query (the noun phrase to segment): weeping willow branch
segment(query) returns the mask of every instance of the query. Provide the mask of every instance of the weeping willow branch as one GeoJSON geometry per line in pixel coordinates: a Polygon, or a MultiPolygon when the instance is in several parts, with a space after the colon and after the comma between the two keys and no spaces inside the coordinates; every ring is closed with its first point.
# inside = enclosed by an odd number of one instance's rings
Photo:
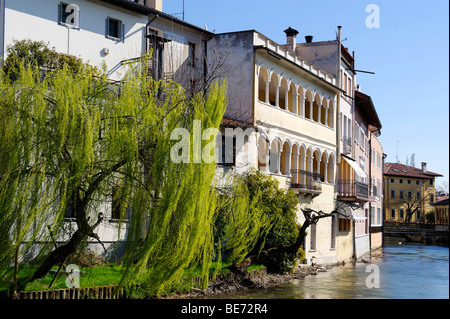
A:
{"type": "MultiPolygon", "coordinates": [[[[122,283],[127,284],[138,279],[150,282],[156,295],[177,283],[200,264],[206,286],[210,262],[213,258],[213,228],[216,205],[214,183],[215,163],[172,163],[170,156],[174,142],[170,138],[172,128],[183,127],[192,133],[194,120],[201,120],[202,129],[219,128],[226,106],[226,82],[211,84],[206,95],[202,92],[188,99],[182,87],[175,83],[155,82],[143,75],[146,60],[142,65],[134,65],[119,88],[113,89],[105,78],[95,78],[84,72],[75,74],[64,68],[42,76],[37,69],[21,67],[12,80],[8,74],[0,73],[0,128],[0,245],[0,278],[9,271],[9,265],[18,252],[34,251],[36,270],[32,275],[18,273],[19,288],[23,288],[28,282],[42,277],[53,267],[81,248],[89,237],[99,239],[95,231],[101,224],[101,215],[97,213],[109,205],[112,186],[116,184],[122,195],[117,198],[121,214],[131,211],[125,238],[124,274],[122,283]],[[77,228],[63,245],[55,248],[43,230],[50,225],[56,238],[61,239],[64,233],[64,218],[69,208],[75,215],[77,228]]],[[[201,140],[202,148],[209,142],[201,140]]],[[[119,238],[122,224],[118,228],[119,238]]]]}

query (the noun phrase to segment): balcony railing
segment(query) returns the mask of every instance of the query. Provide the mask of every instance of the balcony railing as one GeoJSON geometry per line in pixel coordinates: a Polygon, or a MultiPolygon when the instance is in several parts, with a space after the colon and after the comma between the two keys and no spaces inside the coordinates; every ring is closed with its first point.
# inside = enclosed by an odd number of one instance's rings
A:
{"type": "Polygon", "coordinates": [[[291,183],[291,189],[304,193],[314,194],[318,194],[322,193],[321,176],[319,173],[313,173],[308,171],[298,170],[291,170],[291,175],[297,174],[298,178],[296,183],[291,183]]]}
{"type": "Polygon", "coordinates": [[[351,180],[339,180],[338,183],[338,196],[342,198],[346,198],[359,199],[368,200],[369,196],[369,189],[368,185],[363,183],[351,180]]]}

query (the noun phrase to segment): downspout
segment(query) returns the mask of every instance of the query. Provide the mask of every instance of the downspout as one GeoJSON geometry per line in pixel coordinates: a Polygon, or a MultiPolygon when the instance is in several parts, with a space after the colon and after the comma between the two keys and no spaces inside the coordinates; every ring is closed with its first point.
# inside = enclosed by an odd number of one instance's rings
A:
{"type": "MultiPolygon", "coordinates": [[[[337,95],[337,121],[336,125],[337,129],[336,131],[337,149],[337,154],[340,156],[337,156],[337,164],[339,165],[342,163],[341,158],[341,152],[340,139],[342,127],[341,126],[340,104],[340,97],[341,93],[339,92],[337,95]]],[[[340,67],[341,63],[341,53],[342,55],[341,48],[341,26],[338,26],[338,30],[337,41],[338,50],[337,73],[337,78],[336,76],[337,81],[336,86],[341,89],[342,89],[341,84],[340,67]]]]}
{"type": "Polygon", "coordinates": [[[149,21],[148,22],[145,27],[145,43],[146,41],[145,47],[145,51],[147,51],[148,47],[149,26],[160,16],[157,14],[155,14],[153,18],[149,21]]]}
{"type": "Polygon", "coordinates": [[[386,207],[385,200],[386,202],[386,197],[389,198],[389,196],[385,194],[385,186],[384,169],[385,159],[387,156],[387,155],[383,153],[382,158],[382,176],[383,184],[382,182],[383,187],[382,192],[383,196],[382,205],[382,230],[381,228],[382,236],[382,247],[384,247],[384,223],[386,219],[386,207]]]}
{"type": "MultiPolygon", "coordinates": [[[[369,146],[370,150],[369,155],[369,191],[372,195],[373,196],[372,173],[372,138],[373,134],[369,131],[370,136],[369,141],[369,146]]],[[[368,223],[369,243],[369,251],[371,251],[372,244],[372,240],[371,236],[372,232],[372,202],[370,199],[370,194],[369,197],[369,206],[368,223]]]]}
{"type": "Polygon", "coordinates": [[[0,0],[0,64],[1,66],[6,55],[5,50],[5,42],[4,44],[5,38],[5,0],[0,0]]]}

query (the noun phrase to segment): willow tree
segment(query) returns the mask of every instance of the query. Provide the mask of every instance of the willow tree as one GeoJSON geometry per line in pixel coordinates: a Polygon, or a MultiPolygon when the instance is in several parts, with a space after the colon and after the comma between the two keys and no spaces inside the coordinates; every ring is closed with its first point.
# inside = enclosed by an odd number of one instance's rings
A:
{"type": "MultiPolygon", "coordinates": [[[[116,194],[116,204],[123,218],[129,212],[126,235],[125,268],[124,284],[145,275],[157,294],[171,284],[180,280],[184,272],[201,264],[206,285],[213,246],[212,226],[215,208],[215,194],[212,185],[215,169],[215,163],[174,163],[171,159],[171,150],[177,142],[170,139],[172,129],[183,127],[192,132],[194,121],[201,122],[201,129],[219,128],[226,105],[226,83],[215,82],[206,90],[189,99],[185,98],[185,91],[176,83],[155,82],[144,74],[145,64],[135,64],[120,85],[113,85],[104,78],[96,78],[83,71],[74,74],[65,67],[43,75],[38,68],[20,66],[13,77],[3,72],[0,77],[0,279],[6,274],[13,260],[32,251],[35,270],[30,274],[15,271],[20,290],[28,282],[44,276],[55,265],[61,264],[71,254],[77,251],[89,237],[98,238],[95,232],[101,222],[113,188],[116,194]],[[58,247],[53,246],[52,238],[64,238],[64,218],[68,210],[76,217],[76,230],[68,235],[66,242],[58,247]]],[[[210,140],[200,140],[201,148],[216,139],[213,134],[210,140]]]]}

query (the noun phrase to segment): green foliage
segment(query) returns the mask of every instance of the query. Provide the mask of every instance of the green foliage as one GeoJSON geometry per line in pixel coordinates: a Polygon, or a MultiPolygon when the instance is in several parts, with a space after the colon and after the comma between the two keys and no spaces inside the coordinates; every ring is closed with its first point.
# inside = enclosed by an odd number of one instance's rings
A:
{"type": "Polygon", "coordinates": [[[82,60],[76,57],[56,52],[54,48],[49,48],[45,42],[41,41],[33,41],[29,39],[21,40],[14,40],[13,44],[12,44],[7,47],[7,57],[2,66],[4,72],[13,77],[19,72],[21,66],[43,68],[52,70],[66,68],[73,73],[86,73],[95,76],[101,76],[101,73],[98,68],[89,65],[82,62],[82,60]]]}
{"type": "MultiPolygon", "coordinates": [[[[78,229],[84,229],[81,235],[86,241],[95,222],[111,200],[113,187],[120,189],[119,204],[121,215],[130,212],[126,235],[126,250],[122,284],[129,284],[137,280],[150,283],[151,293],[158,294],[180,281],[184,273],[202,264],[203,285],[207,285],[209,269],[213,251],[213,235],[212,228],[215,211],[215,190],[211,187],[215,171],[215,164],[174,164],[170,158],[170,149],[177,142],[170,140],[170,131],[177,127],[184,127],[192,132],[193,120],[202,120],[202,128],[219,128],[226,105],[226,83],[213,83],[206,94],[198,94],[192,99],[186,99],[184,89],[176,83],[155,82],[143,73],[147,61],[133,66],[120,86],[110,84],[105,77],[95,78],[86,72],[73,73],[67,64],[42,76],[37,69],[25,63],[18,64],[14,79],[4,72],[0,74],[0,219],[0,278],[4,275],[18,252],[34,251],[36,241],[42,243],[33,262],[37,265],[42,264],[54,248],[47,226],[53,230],[55,238],[68,238],[64,230],[64,216],[68,210],[75,212],[78,229]]],[[[45,62],[47,51],[39,45],[36,50],[46,53],[42,58],[45,62]]],[[[19,272],[19,278],[27,276],[19,272]]]]}
{"type": "MultiPolygon", "coordinates": [[[[298,203],[298,199],[292,191],[279,188],[279,183],[275,179],[256,170],[251,170],[242,177],[234,177],[234,186],[222,193],[216,223],[216,232],[215,237],[216,243],[220,243],[229,257],[229,260],[237,264],[246,257],[274,247],[293,244],[297,238],[299,231],[296,212],[298,203]]],[[[289,271],[304,254],[301,250],[295,254],[283,254],[267,260],[266,265],[270,271],[277,272],[289,271]]]]}

